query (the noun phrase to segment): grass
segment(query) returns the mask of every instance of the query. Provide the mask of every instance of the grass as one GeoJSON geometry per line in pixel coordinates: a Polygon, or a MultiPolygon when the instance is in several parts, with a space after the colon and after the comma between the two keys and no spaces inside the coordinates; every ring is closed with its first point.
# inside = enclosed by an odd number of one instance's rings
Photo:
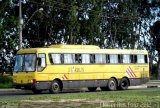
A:
{"type": "Polygon", "coordinates": [[[2,89],[6,88],[7,89],[8,88],[12,88],[13,86],[13,84],[11,83],[2,83],[4,84],[0,83],[0,87],[1,89],[4,88],[2,89]]]}
{"type": "Polygon", "coordinates": [[[13,83],[12,78],[11,76],[0,76],[0,89],[3,88],[12,88],[13,86],[12,81],[13,83]]]}
{"type": "Polygon", "coordinates": [[[30,96],[20,97],[5,99],[6,98],[0,99],[0,103],[2,104],[6,103],[11,104],[16,104],[20,106],[23,105],[27,106],[27,108],[31,108],[34,107],[36,108],[36,104],[38,108],[39,104],[42,108],[43,104],[45,106],[49,105],[51,107],[44,107],[46,108],[55,107],[52,105],[54,105],[59,108],[64,108],[68,106],[68,108],[73,107],[83,108],[87,106],[89,106],[87,108],[104,107],[110,105],[110,107],[128,107],[135,107],[135,105],[139,105],[139,107],[147,105],[149,105],[145,107],[151,108],[155,108],[153,107],[160,104],[160,90],[129,90],[125,91],[118,91],[112,92],[108,91],[104,92],[97,92],[91,93],[93,92],[81,93],[71,93],[53,94],[46,94],[30,96]]]}

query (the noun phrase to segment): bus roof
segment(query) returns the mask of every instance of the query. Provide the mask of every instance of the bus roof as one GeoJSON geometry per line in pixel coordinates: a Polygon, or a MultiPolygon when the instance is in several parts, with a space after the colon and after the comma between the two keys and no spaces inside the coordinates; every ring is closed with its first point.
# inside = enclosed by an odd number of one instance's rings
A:
{"type": "Polygon", "coordinates": [[[52,45],[47,47],[52,48],[56,48],[69,49],[101,49],[97,46],[93,45],[65,45],[62,44],[58,45],[52,45]]]}
{"type": "Polygon", "coordinates": [[[49,48],[34,48],[22,49],[17,52],[17,54],[28,53],[65,53],[63,54],[68,53],[78,53],[76,54],[81,53],[86,54],[88,53],[93,54],[91,53],[100,54],[147,54],[149,53],[145,50],[128,49],[101,49],[97,46],[91,45],[53,45],[51,46],[47,47],[49,48]]]}

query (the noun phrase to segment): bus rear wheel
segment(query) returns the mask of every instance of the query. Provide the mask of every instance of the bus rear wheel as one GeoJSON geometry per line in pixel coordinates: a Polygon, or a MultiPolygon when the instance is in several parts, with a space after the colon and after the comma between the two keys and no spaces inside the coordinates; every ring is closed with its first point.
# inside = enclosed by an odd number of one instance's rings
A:
{"type": "Polygon", "coordinates": [[[128,89],[129,83],[128,79],[126,78],[122,78],[120,81],[119,89],[121,90],[125,90],[128,89]]]}
{"type": "Polygon", "coordinates": [[[92,92],[95,91],[96,91],[97,87],[88,87],[88,90],[92,92]]]}
{"type": "Polygon", "coordinates": [[[62,90],[62,86],[59,81],[55,80],[51,83],[51,85],[49,91],[49,92],[53,94],[53,93],[57,94],[55,93],[60,93],[62,90]]]}
{"type": "Polygon", "coordinates": [[[109,89],[107,90],[113,91],[117,90],[117,83],[115,79],[114,78],[110,78],[108,82],[107,88],[109,89]]]}

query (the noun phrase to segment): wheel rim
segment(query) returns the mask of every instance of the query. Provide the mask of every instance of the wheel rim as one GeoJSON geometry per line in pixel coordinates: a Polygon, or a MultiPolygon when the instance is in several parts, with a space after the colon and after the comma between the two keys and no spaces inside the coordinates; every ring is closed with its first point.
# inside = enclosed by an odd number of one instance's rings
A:
{"type": "Polygon", "coordinates": [[[122,87],[128,87],[128,85],[127,81],[123,81],[121,84],[122,87]]]}
{"type": "Polygon", "coordinates": [[[112,80],[111,79],[109,87],[113,90],[114,88],[115,90],[115,82],[112,80]]]}
{"type": "Polygon", "coordinates": [[[127,85],[125,81],[122,82],[122,87],[126,87],[126,85],[127,85]]]}
{"type": "Polygon", "coordinates": [[[60,90],[59,89],[59,85],[56,83],[54,83],[52,87],[54,91],[60,90]]]}

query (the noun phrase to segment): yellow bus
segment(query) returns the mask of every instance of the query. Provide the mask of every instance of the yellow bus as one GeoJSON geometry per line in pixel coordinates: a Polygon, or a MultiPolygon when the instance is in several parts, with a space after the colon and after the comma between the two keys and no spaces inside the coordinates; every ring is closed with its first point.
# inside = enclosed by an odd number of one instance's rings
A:
{"type": "Polygon", "coordinates": [[[88,88],[89,91],[95,91],[99,86],[102,91],[108,90],[112,91],[120,89],[123,90],[128,89],[128,86],[133,86],[143,84],[149,81],[149,63],[148,54],[146,50],[119,49],[102,49],[97,46],[91,45],[53,45],[46,48],[36,48],[22,49],[17,52],[13,75],[13,79],[14,85],[16,89],[26,89],[31,90],[35,93],[40,93],[44,90],[49,90],[50,93],[60,93],[63,89],[78,88],[88,88]]]}

